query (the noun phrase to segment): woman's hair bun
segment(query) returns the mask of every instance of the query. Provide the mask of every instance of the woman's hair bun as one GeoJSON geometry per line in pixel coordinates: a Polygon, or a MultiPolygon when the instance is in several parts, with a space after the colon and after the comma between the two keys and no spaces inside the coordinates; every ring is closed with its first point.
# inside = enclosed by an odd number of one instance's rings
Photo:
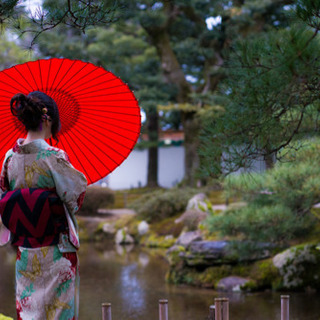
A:
{"type": "Polygon", "coordinates": [[[12,114],[18,118],[24,125],[27,131],[31,130],[35,131],[39,128],[42,118],[42,109],[45,107],[42,102],[34,97],[29,97],[22,93],[17,93],[11,100],[10,105],[12,114]]]}

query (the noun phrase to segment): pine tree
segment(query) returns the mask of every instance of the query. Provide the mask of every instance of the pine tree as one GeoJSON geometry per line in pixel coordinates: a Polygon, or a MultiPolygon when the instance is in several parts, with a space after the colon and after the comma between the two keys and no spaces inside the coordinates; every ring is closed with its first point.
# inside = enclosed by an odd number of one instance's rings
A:
{"type": "Polygon", "coordinates": [[[299,19],[294,16],[293,11],[288,10],[283,25],[270,26],[266,31],[240,40],[235,44],[226,64],[226,79],[220,84],[219,93],[211,96],[213,100],[223,106],[224,112],[208,123],[202,137],[203,175],[215,175],[219,172],[229,173],[242,167],[249,168],[253,161],[263,156],[269,168],[273,166],[275,159],[280,160],[283,148],[297,148],[295,140],[304,136],[317,133],[318,127],[320,89],[319,78],[319,27],[320,5],[319,1],[302,0],[297,2],[295,11],[299,19]],[[223,166],[221,169],[220,160],[221,154],[223,166]]]}

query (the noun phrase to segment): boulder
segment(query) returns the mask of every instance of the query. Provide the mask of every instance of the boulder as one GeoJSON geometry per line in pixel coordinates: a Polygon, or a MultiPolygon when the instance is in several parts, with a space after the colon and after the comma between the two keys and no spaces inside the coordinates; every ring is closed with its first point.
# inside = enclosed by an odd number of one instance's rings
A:
{"type": "Polygon", "coordinates": [[[186,209],[186,211],[193,209],[194,210],[202,211],[206,212],[208,209],[208,200],[205,194],[203,193],[199,193],[192,197],[188,202],[186,209]]]}
{"type": "Polygon", "coordinates": [[[276,255],[273,259],[273,263],[280,273],[282,280],[280,287],[287,289],[294,290],[306,288],[320,290],[320,270],[319,266],[320,262],[320,252],[316,244],[303,244],[288,249],[276,255]]]}
{"type": "Polygon", "coordinates": [[[141,221],[138,226],[138,232],[140,236],[141,234],[141,236],[147,233],[148,233],[149,229],[149,224],[145,221],[141,221]]]}
{"type": "Polygon", "coordinates": [[[195,230],[197,231],[182,232],[176,242],[176,245],[180,245],[186,247],[187,247],[194,241],[199,241],[203,239],[199,230],[195,230]]]}
{"type": "Polygon", "coordinates": [[[207,218],[207,213],[198,209],[187,209],[177,220],[176,218],[175,223],[181,223],[189,229],[187,230],[196,230],[200,222],[207,218]]]}
{"type": "Polygon", "coordinates": [[[252,262],[258,260],[265,259],[271,256],[274,246],[267,243],[259,243],[255,244],[253,249],[244,255],[243,250],[245,246],[251,245],[251,243],[241,241],[237,242],[221,241],[192,241],[189,246],[182,259],[184,259],[187,265],[192,266],[206,266],[226,264],[233,264],[241,262],[252,262]]]}
{"type": "Polygon", "coordinates": [[[186,261],[187,265],[191,266],[195,266],[199,265],[204,266],[209,266],[215,264],[229,263],[233,263],[235,259],[230,260],[228,257],[228,252],[229,242],[225,241],[195,241],[190,244],[188,250],[185,254],[184,258],[186,261]]]}
{"type": "Polygon", "coordinates": [[[241,286],[242,286],[248,282],[249,282],[249,280],[238,276],[230,276],[228,277],[223,278],[217,283],[216,288],[217,290],[226,291],[230,291],[237,292],[241,291],[241,286]]]}
{"type": "Polygon", "coordinates": [[[113,235],[117,232],[116,231],[114,224],[109,223],[105,223],[104,225],[103,223],[102,229],[103,233],[105,233],[109,235],[113,235]]]}
{"type": "Polygon", "coordinates": [[[130,244],[134,243],[134,240],[132,236],[127,232],[127,228],[123,228],[118,230],[115,236],[115,243],[118,244],[130,244]]]}
{"type": "MultiPolygon", "coordinates": [[[[267,259],[256,261],[250,261],[236,259],[236,255],[232,255],[230,244],[226,241],[196,241],[191,243],[188,249],[182,246],[175,246],[171,248],[167,252],[170,268],[166,276],[167,281],[171,283],[175,283],[192,285],[229,291],[253,291],[270,289],[278,291],[288,290],[313,292],[320,291],[320,244],[311,243],[298,245],[285,250],[273,257],[267,259]]],[[[261,243],[260,248],[266,245],[261,243]]]]}
{"type": "Polygon", "coordinates": [[[185,252],[185,247],[177,245],[174,245],[168,249],[166,253],[166,256],[169,262],[171,269],[177,265],[177,264],[182,263],[183,265],[183,261],[181,258],[185,252]]]}

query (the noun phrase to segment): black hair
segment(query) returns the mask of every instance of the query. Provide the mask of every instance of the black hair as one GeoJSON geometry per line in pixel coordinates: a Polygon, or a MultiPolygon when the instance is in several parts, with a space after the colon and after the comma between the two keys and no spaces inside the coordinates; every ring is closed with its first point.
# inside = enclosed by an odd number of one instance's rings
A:
{"type": "Polygon", "coordinates": [[[44,93],[39,91],[34,91],[27,95],[20,93],[17,94],[11,99],[10,104],[12,114],[18,118],[22,122],[25,127],[27,131],[35,131],[39,130],[40,125],[42,121],[42,117],[44,114],[44,107],[46,110],[46,114],[51,118],[52,124],[51,130],[52,136],[58,142],[57,135],[61,128],[61,126],[58,108],[56,103],[51,97],[44,93]]]}

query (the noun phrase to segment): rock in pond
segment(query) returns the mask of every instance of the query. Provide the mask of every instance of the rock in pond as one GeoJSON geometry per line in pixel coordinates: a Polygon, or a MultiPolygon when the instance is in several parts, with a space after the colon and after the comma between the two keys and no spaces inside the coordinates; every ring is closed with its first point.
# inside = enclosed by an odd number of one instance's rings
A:
{"type": "Polygon", "coordinates": [[[102,227],[103,234],[104,233],[108,235],[113,235],[117,232],[116,231],[114,224],[108,223],[104,223],[102,227]]]}
{"type": "Polygon", "coordinates": [[[134,241],[133,237],[129,234],[127,232],[127,228],[122,228],[124,229],[119,229],[116,234],[115,239],[115,243],[118,244],[130,244],[134,243],[134,241]]]}
{"type": "Polygon", "coordinates": [[[211,287],[222,290],[230,290],[253,291],[270,289],[278,291],[282,290],[301,291],[320,291],[320,249],[318,243],[301,244],[285,250],[271,258],[256,261],[250,260],[246,261],[242,260],[244,259],[227,263],[226,257],[228,257],[228,241],[220,241],[208,243],[204,243],[204,241],[198,241],[190,243],[189,250],[182,246],[174,246],[167,251],[167,255],[169,259],[170,269],[166,276],[167,282],[207,287],[211,287]],[[190,258],[191,247],[194,253],[207,253],[203,257],[195,255],[190,258]],[[215,262],[209,265],[210,258],[215,262]]]}
{"type": "Polygon", "coordinates": [[[250,280],[237,276],[231,276],[223,278],[217,283],[216,289],[218,290],[225,291],[230,291],[237,292],[241,291],[241,286],[242,286],[248,282],[250,280]]]}
{"type": "Polygon", "coordinates": [[[143,235],[147,233],[148,233],[149,229],[149,224],[145,221],[141,221],[138,226],[138,231],[139,235],[143,235]]]}
{"type": "Polygon", "coordinates": [[[255,244],[255,249],[250,253],[245,255],[241,253],[241,246],[245,246],[248,244],[246,242],[214,241],[192,241],[183,255],[181,255],[181,259],[183,259],[188,266],[208,266],[226,264],[233,264],[241,262],[251,262],[267,258],[271,256],[271,252],[274,247],[267,243],[261,243],[255,244]]]}

